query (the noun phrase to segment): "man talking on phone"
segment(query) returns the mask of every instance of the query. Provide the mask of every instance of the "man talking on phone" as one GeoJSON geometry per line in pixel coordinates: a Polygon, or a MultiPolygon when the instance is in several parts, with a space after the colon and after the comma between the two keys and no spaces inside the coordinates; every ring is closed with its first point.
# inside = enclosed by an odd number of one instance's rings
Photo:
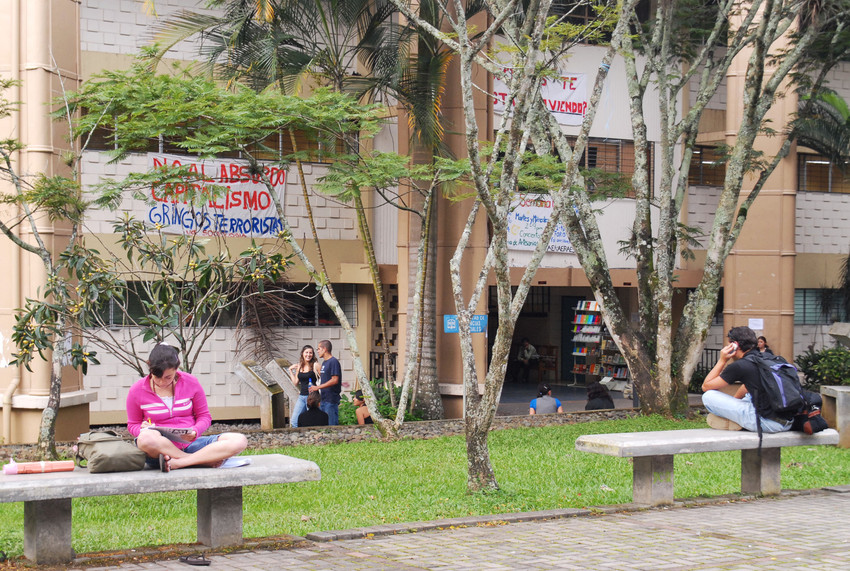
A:
{"type": "Polygon", "coordinates": [[[758,418],[749,387],[757,386],[760,376],[759,366],[743,357],[752,350],[758,352],[756,335],[750,328],[741,326],[732,328],[728,334],[729,344],[721,349],[717,363],[707,375],[702,385],[703,394],[702,401],[708,411],[707,420],[710,427],[717,429],[758,431],[757,418],[760,422],[762,431],[770,433],[787,431],[791,429],[791,421],[780,421],[765,417],[771,415],[769,409],[765,410],[759,409],[758,418]],[[740,384],[733,395],[723,391],[731,385],[740,384]]]}

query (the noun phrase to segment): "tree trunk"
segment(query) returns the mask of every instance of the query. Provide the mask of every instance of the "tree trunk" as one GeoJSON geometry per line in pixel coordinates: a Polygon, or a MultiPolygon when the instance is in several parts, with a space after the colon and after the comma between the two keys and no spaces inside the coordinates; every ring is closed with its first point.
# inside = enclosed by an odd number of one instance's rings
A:
{"type": "Polygon", "coordinates": [[[48,403],[42,413],[41,421],[37,446],[38,456],[44,460],[58,460],[58,454],[55,445],[55,429],[61,398],[61,377],[58,373],[61,369],[61,364],[57,361],[58,357],[54,352],[51,374],[51,379],[48,403]]]}
{"type": "Polygon", "coordinates": [[[479,422],[474,416],[467,416],[465,423],[468,475],[467,489],[471,492],[494,491],[499,489],[490,459],[488,445],[488,424],[479,422]]]}
{"type": "MultiPolygon", "coordinates": [[[[435,269],[436,259],[436,210],[438,201],[432,199],[429,203],[431,208],[426,212],[428,229],[425,264],[424,283],[418,332],[419,340],[418,344],[419,350],[415,357],[417,361],[414,398],[416,408],[426,420],[436,420],[444,418],[444,410],[439,387],[439,379],[437,373],[436,348],[436,273],[435,269]]],[[[413,263],[411,267],[414,273],[411,279],[415,279],[416,267],[413,263]]]]}

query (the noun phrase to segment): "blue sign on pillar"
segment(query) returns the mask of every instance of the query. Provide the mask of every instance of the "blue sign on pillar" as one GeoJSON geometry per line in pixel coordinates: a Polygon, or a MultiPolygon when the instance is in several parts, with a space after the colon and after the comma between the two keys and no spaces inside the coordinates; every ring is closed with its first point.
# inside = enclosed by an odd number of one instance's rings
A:
{"type": "MultiPolygon", "coordinates": [[[[470,320],[470,333],[485,333],[487,330],[487,315],[473,315],[470,320]]],[[[459,321],[457,315],[444,315],[444,333],[459,333],[459,321]]]]}
{"type": "Polygon", "coordinates": [[[470,322],[470,329],[472,333],[485,333],[487,330],[487,315],[473,315],[470,322]]]}

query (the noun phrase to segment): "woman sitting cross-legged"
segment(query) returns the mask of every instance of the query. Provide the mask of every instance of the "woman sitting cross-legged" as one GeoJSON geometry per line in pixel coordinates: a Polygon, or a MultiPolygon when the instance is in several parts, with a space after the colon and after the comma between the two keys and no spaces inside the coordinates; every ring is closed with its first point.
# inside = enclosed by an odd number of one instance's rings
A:
{"type": "Polygon", "coordinates": [[[216,435],[200,436],[211,426],[211,418],[204,390],[196,377],[178,370],[180,362],[177,349],[161,342],[151,352],[148,363],[150,374],[138,380],[130,389],[127,399],[128,431],[136,438],[136,446],[148,455],[148,464],[164,471],[194,466],[218,467],[227,459],[242,452],[248,446],[245,435],[229,432],[216,435]]]}

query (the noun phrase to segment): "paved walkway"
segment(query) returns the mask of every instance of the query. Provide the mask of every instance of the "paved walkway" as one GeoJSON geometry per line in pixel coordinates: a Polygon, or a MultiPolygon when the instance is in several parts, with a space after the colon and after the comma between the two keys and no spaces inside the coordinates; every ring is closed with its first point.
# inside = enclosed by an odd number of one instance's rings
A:
{"type": "MultiPolygon", "coordinates": [[[[211,569],[226,570],[331,569],[358,570],[435,570],[568,569],[661,570],[765,570],[786,569],[833,570],[850,568],[850,486],[799,494],[787,493],[778,498],[723,502],[715,499],[701,505],[642,511],[625,511],[619,507],[594,516],[583,510],[583,516],[510,523],[490,521],[463,527],[324,542],[305,542],[295,549],[246,551],[210,555],[211,569]]],[[[129,571],[170,569],[185,571],[191,567],[174,557],[167,560],[88,569],[129,571]]]]}

